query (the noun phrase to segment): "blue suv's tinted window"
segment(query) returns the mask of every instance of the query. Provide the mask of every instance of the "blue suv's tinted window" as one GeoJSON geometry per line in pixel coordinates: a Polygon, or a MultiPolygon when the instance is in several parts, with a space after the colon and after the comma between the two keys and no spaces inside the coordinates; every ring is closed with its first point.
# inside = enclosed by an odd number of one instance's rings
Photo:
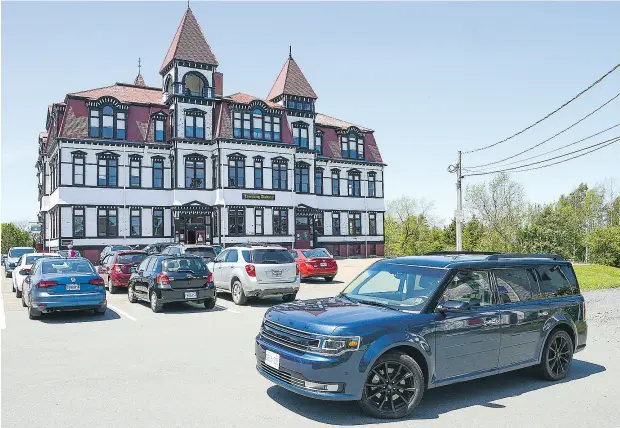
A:
{"type": "Polygon", "coordinates": [[[502,269],[494,270],[497,283],[497,288],[500,304],[528,301],[532,299],[532,288],[537,288],[536,279],[530,269],[502,269]]]}
{"type": "Polygon", "coordinates": [[[541,298],[547,298],[574,294],[571,285],[560,267],[561,266],[548,265],[536,267],[536,270],[538,274],[540,291],[538,297],[541,298]]]}
{"type": "Polygon", "coordinates": [[[471,307],[488,306],[493,304],[493,295],[489,281],[488,272],[482,271],[458,271],[450,282],[439,302],[444,302],[448,300],[455,300],[469,303],[471,307]]]}

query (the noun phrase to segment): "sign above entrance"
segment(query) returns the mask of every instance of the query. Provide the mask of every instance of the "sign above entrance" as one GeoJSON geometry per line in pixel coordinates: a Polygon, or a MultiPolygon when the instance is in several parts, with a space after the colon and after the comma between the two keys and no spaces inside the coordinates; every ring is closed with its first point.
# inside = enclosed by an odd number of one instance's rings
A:
{"type": "Polygon", "coordinates": [[[261,194],[247,193],[243,193],[242,195],[242,199],[253,200],[275,200],[275,194],[261,194]]]}

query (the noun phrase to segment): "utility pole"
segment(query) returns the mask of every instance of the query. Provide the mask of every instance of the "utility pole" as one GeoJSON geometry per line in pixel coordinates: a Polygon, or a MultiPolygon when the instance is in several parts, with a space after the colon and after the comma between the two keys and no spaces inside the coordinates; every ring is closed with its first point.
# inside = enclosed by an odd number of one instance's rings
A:
{"type": "Polygon", "coordinates": [[[458,151],[458,156],[456,172],[457,172],[457,211],[455,216],[456,224],[456,251],[462,251],[462,226],[463,220],[462,195],[462,155],[461,151],[458,151]]]}
{"type": "Polygon", "coordinates": [[[462,225],[464,218],[463,210],[462,205],[462,152],[458,150],[458,156],[456,165],[450,165],[448,168],[448,172],[457,174],[456,188],[457,192],[457,208],[455,212],[456,234],[456,251],[462,251],[462,225]]]}

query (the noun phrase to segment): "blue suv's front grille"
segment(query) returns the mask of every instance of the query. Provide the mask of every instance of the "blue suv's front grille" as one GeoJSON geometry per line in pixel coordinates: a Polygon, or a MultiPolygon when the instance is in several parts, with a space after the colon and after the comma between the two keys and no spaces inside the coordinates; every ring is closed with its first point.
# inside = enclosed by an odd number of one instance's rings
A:
{"type": "Polygon", "coordinates": [[[320,345],[320,339],[310,333],[303,332],[295,329],[289,328],[279,324],[266,320],[265,320],[261,330],[261,335],[266,339],[288,348],[303,352],[312,351],[318,349],[320,345]]]}

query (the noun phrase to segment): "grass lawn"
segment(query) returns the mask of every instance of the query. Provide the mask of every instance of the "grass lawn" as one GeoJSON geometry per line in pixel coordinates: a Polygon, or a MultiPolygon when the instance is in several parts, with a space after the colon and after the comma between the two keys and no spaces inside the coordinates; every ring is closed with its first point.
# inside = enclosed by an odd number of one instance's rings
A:
{"type": "Polygon", "coordinates": [[[612,267],[600,265],[574,265],[574,267],[580,287],[582,291],[620,287],[620,269],[612,267]]]}

